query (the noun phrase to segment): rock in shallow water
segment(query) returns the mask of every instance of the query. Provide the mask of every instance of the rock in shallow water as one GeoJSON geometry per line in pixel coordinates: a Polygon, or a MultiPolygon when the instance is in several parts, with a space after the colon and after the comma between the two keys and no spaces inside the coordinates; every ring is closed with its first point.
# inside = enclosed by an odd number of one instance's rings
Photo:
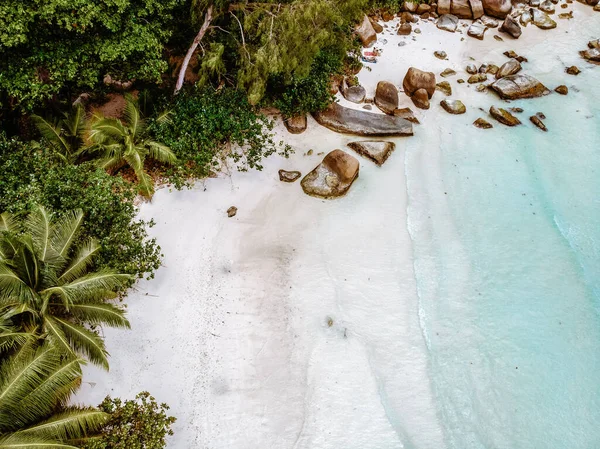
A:
{"type": "Polygon", "coordinates": [[[449,113],[457,115],[466,113],[466,108],[464,104],[459,100],[448,100],[444,99],[440,103],[443,109],[449,113]]]}
{"type": "Polygon", "coordinates": [[[531,122],[536,126],[543,131],[547,132],[547,128],[540,118],[537,116],[531,116],[530,119],[531,122]]]}
{"type": "Polygon", "coordinates": [[[564,85],[561,85],[555,88],[555,92],[556,92],[562,95],[567,95],[568,93],[568,87],[564,85]]]}
{"type": "Polygon", "coordinates": [[[543,96],[549,94],[550,92],[545,86],[536,79],[528,75],[522,74],[515,74],[499,79],[490,86],[504,99],[511,100],[525,98],[533,98],[543,96]]]}
{"type": "Polygon", "coordinates": [[[511,59],[503,64],[495,75],[497,79],[516,74],[522,69],[521,64],[515,59],[511,59]]]}
{"type": "Polygon", "coordinates": [[[600,62],[600,49],[598,48],[590,48],[592,49],[585,50],[580,52],[581,56],[587,60],[589,61],[596,62],[594,63],[600,62]]]}
{"type": "Polygon", "coordinates": [[[413,135],[412,123],[399,117],[366,112],[343,107],[337,103],[332,103],[326,110],[313,114],[318,123],[336,132],[368,136],[408,136],[413,135]]]}
{"type": "Polygon", "coordinates": [[[505,109],[492,106],[489,111],[491,116],[499,122],[508,126],[515,126],[521,124],[520,120],[505,109]]]}
{"type": "Polygon", "coordinates": [[[477,118],[473,123],[473,125],[477,127],[482,129],[486,129],[493,128],[493,125],[486,120],[482,118],[477,118]]]}
{"type": "Polygon", "coordinates": [[[391,153],[395,149],[395,145],[393,142],[379,141],[360,141],[358,142],[352,142],[348,144],[349,147],[361,155],[373,161],[379,166],[383,165],[391,153]]]}
{"type": "Polygon", "coordinates": [[[326,155],[322,162],[302,179],[301,184],[304,192],[308,195],[326,199],[331,199],[345,195],[354,181],[358,177],[359,171],[359,163],[356,158],[338,149],[336,149],[326,155]]]}

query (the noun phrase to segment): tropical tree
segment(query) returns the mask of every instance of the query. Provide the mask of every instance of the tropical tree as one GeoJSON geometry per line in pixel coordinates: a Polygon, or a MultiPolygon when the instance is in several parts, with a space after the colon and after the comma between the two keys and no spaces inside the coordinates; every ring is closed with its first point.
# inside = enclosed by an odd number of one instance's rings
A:
{"type": "Polygon", "coordinates": [[[59,158],[68,163],[73,163],[75,162],[84,143],[84,136],[86,128],[85,111],[81,104],[76,104],[71,111],[63,113],[61,118],[53,120],[48,120],[36,115],[31,116],[40,134],[48,141],[59,158]]]}
{"type": "MultiPolygon", "coordinates": [[[[38,207],[25,220],[19,221],[6,212],[0,215],[0,319],[4,324],[5,331],[0,329],[0,343],[9,334],[20,332],[48,339],[66,354],[74,358],[83,356],[93,363],[108,369],[107,353],[103,340],[90,326],[103,325],[115,327],[130,327],[120,307],[106,302],[106,298],[114,298],[116,289],[123,287],[130,277],[107,269],[91,272],[91,266],[94,255],[101,249],[93,239],[74,245],[83,222],[83,213],[79,211],[68,213],[56,220],[45,208],[38,207]]],[[[12,346],[19,342],[13,341],[12,346]]]]}
{"type": "MultiPolygon", "coordinates": [[[[170,148],[149,138],[146,123],[133,99],[127,97],[127,102],[124,112],[124,120],[104,117],[100,115],[96,116],[91,125],[90,137],[91,145],[88,149],[89,154],[100,155],[99,166],[106,169],[116,169],[128,165],[132,168],[138,180],[140,193],[147,197],[151,197],[154,190],[152,178],[145,171],[144,164],[147,157],[166,164],[172,164],[177,160],[170,148]]],[[[163,122],[168,120],[168,112],[158,117],[157,122],[163,122]]]]}
{"type": "Polygon", "coordinates": [[[76,449],[98,431],[107,421],[109,415],[95,408],[66,406],[70,396],[80,384],[82,359],[65,357],[61,349],[47,343],[37,347],[33,344],[28,343],[0,363],[0,449],[76,449]]]}

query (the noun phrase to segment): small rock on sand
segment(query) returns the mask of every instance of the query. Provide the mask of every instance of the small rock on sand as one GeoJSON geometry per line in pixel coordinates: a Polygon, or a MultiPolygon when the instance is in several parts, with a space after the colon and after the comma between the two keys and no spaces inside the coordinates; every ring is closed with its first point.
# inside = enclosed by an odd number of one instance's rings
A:
{"type": "Polygon", "coordinates": [[[237,207],[233,206],[232,206],[227,209],[227,214],[229,218],[234,217],[237,213],[237,207]]]}
{"type": "Polygon", "coordinates": [[[448,96],[452,95],[452,88],[449,82],[447,81],[443,81],[441,82],[436,84],[436,89],[444,93],[444,94],[448,96]]]}
{"type": "Polygon", "coordinates": [[[357,142],[350,142],[348,146],[361,155],[371,160],[379,166],[383,165],[395,148],[395,144],[393,142],[381,141],[359,141],[357,142]]]}
{"type": "Polygon", "coordinates": [[[287,170],[280,169],[278,172],[279,177],[280,181],[290,183],[294,182],[301,177],[301,172],[297,171],[285,171],[287,170]]]}
{"type": "Polygon", "coordinates": [[[570,66],[565,70],[567,74],[572,75],[577,75],[582,72],[581,71],[577,66],[570,66]]]}
{"type": "Polygon", "coordinates": [[[555,92],[556,92],[562,95],[567,95],[568,93],[568,87],[564,85],[561,85],[555,88],[555,92]]]}

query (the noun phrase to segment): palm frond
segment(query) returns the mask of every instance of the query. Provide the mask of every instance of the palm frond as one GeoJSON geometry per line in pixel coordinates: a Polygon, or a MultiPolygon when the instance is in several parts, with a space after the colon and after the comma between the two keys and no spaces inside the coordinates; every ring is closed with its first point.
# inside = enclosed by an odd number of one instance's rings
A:
{"type": "Polygon", "coordinates": [[[69,136],[74,139],[82,139],[85,131],[86,126],[85,117],[85,109],[81,104],[77,104],[70,112],[65,114],[65,117],[63,121],[63,124],[67,131],[69,136]]]}
{"type": "Polygon", "coordinates": [[[106,422],[110,415],[90,407],[82,408],[74,407],[70,407],[59,413],[54,415],[49,419],[19,432],[19,434],[23,435],[43,437],[57,439],[61,441],[81,438],[99,430],[106,422]]]}
{"type": "Polygon", "coordinates": [[[60,323],[52,317],[46,315],[44,322],[44,327],[48,334],[50,341],[63,353],[67,355],[71,358],[78,358],[69,338],[65,334],[64,330],[60,323]]]}
{"type": "Polygon", "coordinates": [[[24,435],[20,433],[16,433],[5,437],[0,437],[0,449],[80,449],[76,446],[49,438],[29,435],[24,435]]]}
{"type": "Polygon", "coordinates": [[[60,354],[50,345],[45,345],[37,349],[31,345],[24,345],[17,354],[4,361],[0,367],[0,434],[10,430],[16,430],[22,426],[48,415],[58,403],[59,399],[55,396],[49,401],[37,403],[35,407],[20,408],[21,400],[29,393],[53,371],[60,365],[60,354]]]}
{"type": "Polygon", "coordinates": [[[68,282],[72,281],[79,277],[83,276],[90,265],[94,256],[101,248],[94,239],[89,239],[79,246],[74,256],[68,266],[58,278],[57,280],[59,285],[68,282]]]}
{"type": "Polygon", "coordinates": [[[97,166],[105,170],[110,170],[118,166],[122,162],[123,158],[120,156],[111,156],[107,157],[103,157],[103,158],[98,160],[97,162],[97,166]]]}
{"type": "Polygon", "coordinates": [[[1,354],[23,345],[35,337],[32,333],[20,331],[15,328],[16,327],[0,327],[0,354],[1,354]]]}
{"type": "Polygon", "coordinates": [[[139,110],[134,100],[128,97],[126,105],[124,109],[124,116],[129,129],[134,140],[138,137],[142,136],[145,130],[145,122],[142,118],[140,114],[139,110]]]}
{"type": "Polygon", "coordinates": [[[43,206],[38,206],[29,214],[25,222],[25,228],[27,232],[32,238],[34,251],[38,256],[41,261],[46,261],[46,257],[51,250],[50,245],[51,222],[52,218],[50,213],[43,206]]]}
{"type": "Polygon", "coordinates": [[[147,173],[142,170],[135,172],[138,179],[138,187],[139,193],[147,198],[151,198],[154,192],[154,185],[151,177],[147,173]]]}
{"type": "Polygon", "coordinates": [[[13,299],[18,299],[24,302],[31,302],[34,300],[32,291],[28,285],[9,267],[7,265],[0,263],[0,300],[13,299]]]}
{"type": "Polygon", "coordinates": [[[81,326],[74,324],[62,319],[56,318],[55,320],[60,324],[63,331],[69,340],[70,346],[83,355],[88,360],[94,364],[102,367],[108,371],[109,366],[107,357],[108,355],[102,338],[94,332],[88,330],[81,326]]]}
{"type": "Polygon", "coordinates": [[[66,157],[72,152],[69,144],[62,134],[60,123],[52,123],[37,115],[32,115],[31,117],[39,132],[56,150],[60,154],[66,157]]]}
{"type": "Polygon", "coordinates": [[[0,216],[0,232],[16,232],[17,230],[18,222],[15,217],[11,214],[7,212],[3,212],[0,216]]]}
{"type": "Polygon", "coordinates": [[[173,123],[172,116],[174,115],[173,111],[169,110],[166,110],[159,114],[156,120],[157,123],[162,125],[163,124],[169,124],[173,123]]]}
{"type": "Polygon", "coordinates": [[[71,306],[70,311],[74,316],[87,323],[94,325],[105,325],[118,328],[130,328],[130,323],[125,317],[125,311],[115,305],[106,303],[89,303],[87,304],[75,304],[71,306]]]}
{"type": "Polygon", "coordinates": [[[39,293],[43,295],[55,295],[60,298],[67,309],[72,304],[91,299],[101,299],[107,290],[112,291],[116,290],[125,286],[128,281],[131,280],[131,276],[123,274],[118,274],[111,270],[104,269],[97,272],[87,274],[63,285],[51,287],[39,293]]]}
{"type": "Polygon", "coordinates": [[[101,144],[111,143],[116,140],[118,141],[123,139],[127,134],[127,132],[120,120],[111,118],[100,117],[96,117],[91,125],[90,138],[94,143],[101,144]]]}
{"type": "MultiPolygon", "coordinates": [[[[81,359],[70,358],[61,362],[27,394],[21,398],[19,405],[19,409],[34,410],[40,404],[52,404],[56,403],[62,406],[65,406],[71,395],[79,387],[82,375],[81,366],[85,361],[81,359]]],[[[24,421],[33,422],[30,416],[24,421]]],[[[22,413],[17,409],[15,413],[22,413]]]]}
{"type": "Polygon", "coordinates": [[[62,217],[54,222],[52,226],[50,237],[51,246],[60,257],[66,258],[73,242],[82,223],[84,215],[81,209],[65,213],[62,217]]]}
{"type": "Polygon", "coordinates": [[[146,141],[145,143],[149,149],[149,153],[150,157],[159,162],[167,164],[171,164],[175,163],[177,159],[175,155],[168,146],[159,143],[154,141],[146,141]]]}

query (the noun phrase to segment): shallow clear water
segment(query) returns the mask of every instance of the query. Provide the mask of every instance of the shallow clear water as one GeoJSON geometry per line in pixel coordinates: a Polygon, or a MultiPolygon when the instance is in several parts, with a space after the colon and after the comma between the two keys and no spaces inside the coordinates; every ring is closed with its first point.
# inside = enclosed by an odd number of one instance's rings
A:
{"type": "MultiPolygon", "coordinates": [[[[406,170],[409,189],[409,228],[413,240],[421,322],[429,353],[431,380],[447,447],[454,449],[574,448],[592,449],[600,447],[600,254],[600,96],[594,85],[600,85],[600,72],[588,70],[577,79],[568,97],[553,96],[513,103],[526,109],[520,118],[529,125],[528,117],[538,111],[546,112],[549,134],[526,125],[511,130],[496,124],[493,132],[440,123],[440,140],[430,139],[419,145],[408,145],[406,170]]],[[[559,58],[548,57],[559,53],[545,41],[526,53],[546,62],[546,79],[564,79],[559,58]]],[[[564,43],[574,48],[594,29],[590,20],[578,40],[564,43]]]]}

